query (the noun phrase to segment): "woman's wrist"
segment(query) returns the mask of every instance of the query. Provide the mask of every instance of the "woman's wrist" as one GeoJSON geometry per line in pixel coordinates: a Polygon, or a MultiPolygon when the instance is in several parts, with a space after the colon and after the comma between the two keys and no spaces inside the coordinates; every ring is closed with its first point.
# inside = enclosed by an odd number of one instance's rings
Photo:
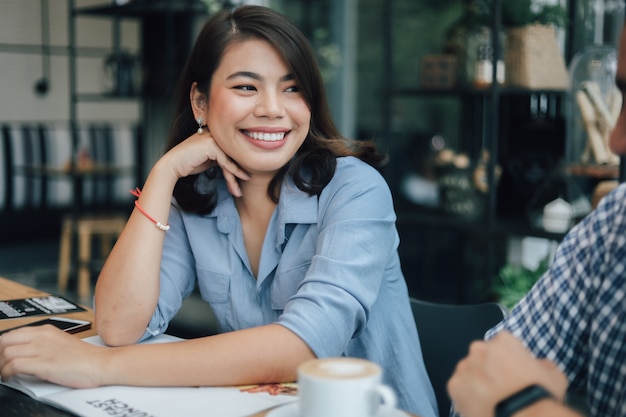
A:
{"type": "Polygon", "coordinates": [[[148,178],[153,177],[157,181],[164,186],[171,186],[172,191],[179,177],[172,165],[167,161],[166,156],[164,156],[155,163],[150,172],[148,178]]]}

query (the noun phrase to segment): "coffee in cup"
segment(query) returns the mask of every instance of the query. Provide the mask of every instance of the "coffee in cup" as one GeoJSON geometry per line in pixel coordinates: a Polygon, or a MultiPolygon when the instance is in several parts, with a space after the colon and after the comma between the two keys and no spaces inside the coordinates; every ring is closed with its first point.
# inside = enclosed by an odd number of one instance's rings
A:
{"type": "Polygon", "coordinates": [[[389,414],[395,409],[397,401],[394,391],[388,386],[382,383],[382,369],[377,364],[363,359],[341,357],[335,358],[314,359],[303,363],[298,369],[299,412],[298,417],[327,417],[331,416],[352,417],[382,417],[389,414]]]}

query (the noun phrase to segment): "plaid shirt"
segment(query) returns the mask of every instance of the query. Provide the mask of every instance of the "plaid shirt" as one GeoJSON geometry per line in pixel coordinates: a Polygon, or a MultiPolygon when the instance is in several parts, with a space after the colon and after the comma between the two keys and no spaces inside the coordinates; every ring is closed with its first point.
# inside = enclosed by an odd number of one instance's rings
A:
{"type": "Polygon", "coordinates": [[[589,406],[590,416],[597,417],[626,416],[626,185],[621,185],[603,199],[595,210],[569,232],[560,245],[550,268],[504,321],[488,332],[486,337],[490,338],[498,331],[506,329],[522,339],[535,355],[553,360],[566,374],[570,382],[569,391],[574,392],[586,390],[589,406]]]}

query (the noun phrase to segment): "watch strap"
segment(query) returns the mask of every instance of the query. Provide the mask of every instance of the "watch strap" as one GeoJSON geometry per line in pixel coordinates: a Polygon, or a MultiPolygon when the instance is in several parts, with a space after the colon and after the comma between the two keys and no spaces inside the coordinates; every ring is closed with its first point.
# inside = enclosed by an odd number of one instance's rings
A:
{"type": "Polygon", "coordinates": [[[539,385],[531,385],[515,393],[501,401],[497,404],[495,412],[495,417],[510,417],[517,412],[526,407],[542,399],[549,398],[553,398],[553,396],[545,389],[539,385]]]}

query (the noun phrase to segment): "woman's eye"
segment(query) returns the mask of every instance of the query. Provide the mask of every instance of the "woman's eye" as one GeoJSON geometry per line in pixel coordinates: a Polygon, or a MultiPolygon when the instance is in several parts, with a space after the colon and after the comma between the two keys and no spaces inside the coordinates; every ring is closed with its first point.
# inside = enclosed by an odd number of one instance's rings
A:
{"type": "Polygon", "coordinates": [[[284,91],[289,92],[299,92],[299,90],[298,86],[294,85],[294,86],[289,87],[284,91]]]}
{"type": "Polygon", "coordinates": [[[238,89],[244,91],[256,91],[256,89],[254,86],[250,85],[238,85],[240,86],[236,86],[233,88],[238,89]]]}

